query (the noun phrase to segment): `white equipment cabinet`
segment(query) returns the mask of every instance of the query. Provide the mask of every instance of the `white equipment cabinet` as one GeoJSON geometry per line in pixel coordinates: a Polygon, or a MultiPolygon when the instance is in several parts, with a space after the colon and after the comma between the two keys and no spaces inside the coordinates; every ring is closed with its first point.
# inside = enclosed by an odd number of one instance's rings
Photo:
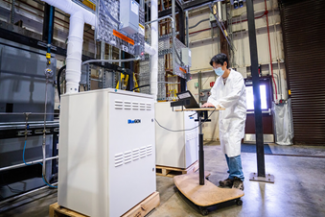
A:
{"type": "Polygon", "coordinates": [[[154,98],[150,95],[142,94],[112,89],[103,89],[92,91],[84,92],[62,96],[61,101],[60,133],[59,148],[59,168],[58,201],[59,205],[92,217],[119,217],[150,195],[156,191],[155,156],[155,134],[154,111],[154,98]]]}
{"type": "MultiPolygon", "coordinates": [[[[198,128],[190,131],[176,132],[171,132],[166,130],[162,128],[156,123],[156,165],[180,168],[186,168],[198,160],[198,128]]],[[[196,112],[180,112],[172,111],[172,108],[170,106],[170,102],[161,102],[155,104],[156,119],[163,127],[174,130],[189,129],[194,128],[198,126],[197,122],[193,120],[197,118],[196,112]],[[188,116],[194,114],[191,118],[188,116]]]]}

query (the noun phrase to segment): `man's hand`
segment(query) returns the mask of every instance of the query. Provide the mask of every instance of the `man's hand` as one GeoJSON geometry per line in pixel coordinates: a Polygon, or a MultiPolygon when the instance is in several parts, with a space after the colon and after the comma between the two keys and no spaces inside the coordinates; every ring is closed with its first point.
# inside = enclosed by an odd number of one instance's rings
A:
{"type": "Polygon", "coordinates": [[[206,103],[201,107],[206,108],[215,108],[215,106],[211,103],[206,103]]]}

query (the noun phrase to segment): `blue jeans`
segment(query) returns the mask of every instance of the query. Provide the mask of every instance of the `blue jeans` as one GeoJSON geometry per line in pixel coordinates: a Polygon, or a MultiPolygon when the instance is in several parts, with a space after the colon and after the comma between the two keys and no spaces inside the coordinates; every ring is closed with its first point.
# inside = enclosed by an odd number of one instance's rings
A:
{"type": "Polygon", "coordinates": [[[240,179],[242,180],[240,181],[244,181],[244,175],[242,170],[241,157],[240,155],[239,155],[235,157],[230,157],[230,158],[226,155],[225,155],[227,163],[229,170],[228,169],[229,176],[228,178],[232,180],[236,177],[240,179]]]}

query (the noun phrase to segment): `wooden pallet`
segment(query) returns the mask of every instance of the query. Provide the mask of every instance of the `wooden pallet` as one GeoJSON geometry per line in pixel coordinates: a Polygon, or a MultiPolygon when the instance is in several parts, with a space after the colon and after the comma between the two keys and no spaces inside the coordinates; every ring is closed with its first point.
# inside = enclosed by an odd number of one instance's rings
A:
{"type": "MultiPolygon", "coordinates": [[[[127,212],[120,217],[143,217],[146,215],[155,208],[159,206],[160,202],[159,192],[155,192],[135,206],[127,212]]],[[[53,203],[55,204],[50,205],[49,212],[49,217],[89,217],[87,216],[79,213],[59,206],[58,203],[53,203]]]]}
{"type": "Polygon", "coordinates": [[[195,162],[187,168],[185,169],[170,167],[168,167],[156,165],[156,175],[161,176],[169,177],[173,177],[178,175],[189,174],[196,172],[199,168],[199,165],[197,160],[196,162],[195,162]]]}

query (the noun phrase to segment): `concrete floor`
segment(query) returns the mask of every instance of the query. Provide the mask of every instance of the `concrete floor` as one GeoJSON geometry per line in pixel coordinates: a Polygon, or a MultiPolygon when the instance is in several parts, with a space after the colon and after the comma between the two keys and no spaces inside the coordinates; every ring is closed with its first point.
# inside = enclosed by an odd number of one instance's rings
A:
{"type": "MultiPolygon", "coordinates": [[[[271,144],[271,150],[276,155],[265,155],[266,172],[275,175],[275,184],[270,184],[254,182],[248,180],[250,172],[256,172],[256,154],[250,153],[242,153],[242,159],[243,169],[246,177],[245,182],[245,196],[242,198],[243,202],[243,206],[238,206],[231,202],[211,207],[209,216],[248,216],[252,217],[259,216],[281,217],[286,216],[308,216],[317,217],[325,216],[325,147],[312,147],[296,146],[282,147],[271,144]],[[284,157],[282,154],[290,155],[284,157]]],[[[148,216],[153,217],[170,217],[201,216],[197,208],[175,189],[172,178],[157,176],[157,189],[160,193],[161,204],[158,208],[152,211],[148,216]]],[[[226,163],[220,146],[210,142],[205,148],[205,169],[211,172],[210,181],[217,184],[219,180],[226,178],[226,163]]],[[[42,198],[0,214],[0,216],[39,217],[43,217],[48,216],[48,206],[56,201],[56,192],[50,192],[51,194],[42,198]]],[[[34,198],[30,195],[29,201],[34,198]]]]}

